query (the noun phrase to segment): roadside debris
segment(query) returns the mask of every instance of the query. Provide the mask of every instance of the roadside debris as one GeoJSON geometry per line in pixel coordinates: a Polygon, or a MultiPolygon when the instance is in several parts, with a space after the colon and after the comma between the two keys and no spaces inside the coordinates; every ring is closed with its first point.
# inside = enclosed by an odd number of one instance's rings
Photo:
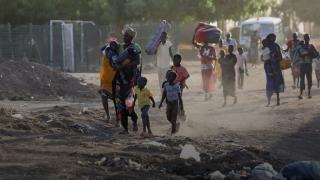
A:
{"type": "Polygon", "coordinates": [[[198,162],[200,162],[200,154],[193,145],[189,144],[185,144],[187,145],[182,146],[182,150],[180,156],[180,158],[185,159],[193,159],[197,161],[198,162]]]}
{"type": "Polygon", "coordinates": [[[15,114],[11,115],[11,117],[22,120],[24,117],[20,114],[15,114]]]}
{"type": "Polygon", "coordinates": [[[143,145],[147,145],[161,147],[166,148],[167,146],[161,143],[154,141],[147,141],[149,142],[144,142],[143,145]]]}
{"type": "Polygon", "coordinates": [[[209,176],[210,180],[224,180],[226,176],[224,175],[219,171],[215,171],[215,172],[209,174],[209,176]]]}
{"type": "Polygon", "coordinates": [[[270,180],[275,176],[278,174],[273,168],[271,164],[267,163],[262,163],[264,164],[261,164],[255,167],[252,172],[252,176],[254,180],[270,180]]]}

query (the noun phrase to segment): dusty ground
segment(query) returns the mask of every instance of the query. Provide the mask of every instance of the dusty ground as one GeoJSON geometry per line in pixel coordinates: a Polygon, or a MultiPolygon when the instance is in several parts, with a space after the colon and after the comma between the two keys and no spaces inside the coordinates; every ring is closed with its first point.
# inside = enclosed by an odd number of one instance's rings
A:
{"type": "MultiPolygon", "coordinates": [[[[222,108],[222,89],[216,89],[213,99],[205,102],[201,89],[201,80],[198,62],[188,62],[187,66],[192,76],[188,83],[190,89],[185,91],[184,95],[185,107],[188,120],[182,125],[178,136],[174,137],[167,136],[169,125],[165,118],[165,110],[152,109],[150,113],[152,126],[156,138],[144,139],[133,133],[129,136],[117,135],[121,128],[116,128],[103,120],[104,114],[98,100],[84,103],[60,101],[23,102],[0,101],[0,107],[4,107],[0,114],[1,123],[0,128],[0,179],[140,179],[144,177],[151,179],[165,179],[202,178],[212,171],[219,170],[225,173],[235,170],[241,170],[244,166],[253,167],[261,162],[271,162],[277,170],[286,163],[297,160],[320,160],[319,150],[320,132],[320,115],[318,109],[320,102],[320,91],[314,87],[313,99],[297,100],[298,91],[291,88],[291,81],[290,72],[285,72],[287,84],[286,93],[281,95],[282,101],[280,107],[275,106],[265,107],[266,101],[264,89],[265,84],[263,68],[250,69],[250,76],[246,78],[244,90],[238,91],[239,103],[222,108]],[[193,144],[201,154],[201,162],[179,160],[179,155],[181,150],[180,145],[193,144]],[[161,142],[164,146],[146,145],[151,141],[161,142]],[[12,118],[11,114],[22,113],[23,119],[12,118]]],[[[159,100],[158,85],[156,74],[151,72],[145,72],[149,80],[149,87],[159,100]]],[[[85,79],[88,83],[98,83],[98,74],[73,74],[77,77],[85,79]]]]}

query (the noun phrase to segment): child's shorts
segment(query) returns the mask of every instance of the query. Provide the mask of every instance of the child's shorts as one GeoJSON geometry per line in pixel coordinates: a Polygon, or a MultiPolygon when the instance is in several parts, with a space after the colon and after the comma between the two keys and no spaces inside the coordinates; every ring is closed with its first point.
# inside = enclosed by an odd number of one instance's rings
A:
{"type": "Polygon", "coordinates": [[[150,108],[150,105],[146,105],[142,107],[141,110],[141,115],[142,117],[147,116],[150,108]]]}

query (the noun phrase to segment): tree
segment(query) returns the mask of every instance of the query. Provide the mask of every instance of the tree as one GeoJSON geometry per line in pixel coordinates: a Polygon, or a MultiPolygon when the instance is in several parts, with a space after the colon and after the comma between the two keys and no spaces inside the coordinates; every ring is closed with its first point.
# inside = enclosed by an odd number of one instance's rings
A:
{"type": "Polygon", "coordinates": [[[320,16],[319,12],[318,12],[320,8],[320,4],[318,0],[310,0],[306,1],[296,0],[283,0],[282,4],[279,5],[281,6],[275,7],[275,11],[279,13],[277,14],[281,14],[285,17],[289,15],[289,16],[293,16],[293,15],[297,16],[300,20],[309,22],[313,22],[319,25],[320,25],[320,16]]]}
{"type": "Polygon", "coordinates": [[[211,21],[225,19],[232,19],[236,20],[253,15],[265,12],[268,8],[270,1],[266,0],[160,0],[75,0],[44,0],[0,0],[0,23],[10,22],[14,24],[29,23],[45,23],[52,19],[85,20],[92,20],[99,24],[107,24],[111,23],[120,26],[127,23],[133,22],[156,21],[164,19],[175,22],[183,22],[199,20],[206,20],[211,21]]]}
{"type": "Polygon", "coordinates": [[[1,0],[0,9],[1,14],[0,18],[0,22],[3,23],[7,23],[9,22],[13,24],[18,24],[34,22],[36,23],[40,22],[41,23],[47,21],[52,16],[55,14],[54,0],[45,0],[47,1],[39,0],[17,0],[13,1],[9,0],[1,0]]]}
{"type": "Polygon", "coordinates": [[[234,20],[240,20],[244,18],[247,18],[254,15],[263,15],[268,9],[272,1],[264,0],[213,0],[214,2],[215,7],[214,12],[214,16],[219,20],[231,19],[234,20]]]}

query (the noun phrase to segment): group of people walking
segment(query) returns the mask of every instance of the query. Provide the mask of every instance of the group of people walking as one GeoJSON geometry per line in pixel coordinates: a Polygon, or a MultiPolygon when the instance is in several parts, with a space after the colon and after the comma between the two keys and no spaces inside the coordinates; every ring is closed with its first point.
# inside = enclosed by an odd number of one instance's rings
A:
{"type": "Polygon", "coordinates": [[[220,40],[219,45],[212,45],[208,43],[200,44],[196,43],[193,39],[193,45],[199,49],[199,56],[201,60],[201,71],[203,83],[203,90],[205,94],[205,100],[211,99],[214,88],[217,81],[220,81],[223,92],[224,99],[223,108],[227,103],[227,97],[230,96],[234,98],[234,104],[237,103],[236,88],[236,74],[238,74],[238,88],[242,89],[244,85],[244,75],[247,74],[248,76],[247,63],[247,58],[244,54],[243,48],[239,47],[236,40],[232,38],[231,33],[226,33],[226,40],[220,40]]]}
{"type": "MultiPolygon", "coordinates": [[[[113,38],[109,39],[108,43],[101,49],[103,54],[101,73],[100,71],[101,89],[99,92],[101,94],[103,105],[107,115],[107,120],[110,120],[108,103],[109,98],[113,101],[116,111],[116,117],[117,123],[123,127],[121,134],[128,134],[129,132],[128,119],[131,118],[132,122],[132,130],[136,133],[138,130],[138,116],[135,110],[136,101],[141,111],[141,116],[143,128],[142,136],[152,136],[152,132],[149,117],[149,109],[156,106],[154,98],[151,91],[147,87],[148,78],[142,76],[141,71],[141,49],[139,45],[133,42],[137,34],[135,30],[127,26],[123,32],[123,44],[119,44],[116,39],[113,38]],[[111,84],[112,88],[108,88],[108,84],[111,84]],[[107,71],[112,73],[104,73],[107,71]]],[[[189,74],[186,68],[181,65],[182,56],[178,54],[173,55],[171,50],[172,44],[171,42],[167,40],[167,33],[163,32],[161,35],[161,41],[157,50],[158,60],[157,58],[158,65],[159,85],[161,90],[162,96],[159,106],[160,109],[166,99],[167,108],[166,115],[168,120],[171,124],[171,133],[174,134],[179,130],[179,124],[177,121],[178,115],[184,116],[184,111],[182,97],[182,92],[186,85],[185,81],[189,78],[189,74]]]]}
{"type": "MultiPolygon", "coordinates": [[[[314,45],[310,43],[310,34],[303,34],[303,39],[301,42],[298,38],[298,33],[293,33],[292,39],[287,44],[287,49],[284,50],[285,52],[289,52],[291,63],[291,67],[293,79],[293,88],[299,87],[300,89],[299,99],[303,99],[303,94],[306,89],[306,83],[307,85],[308,98],[312,98],[311,94],[312,82],[312,75],[313,69],[312,65],[314,60],[316,60],[316,67],[320,67],[318,57],[319,59],[319,54],[314,45]],[[307,84],[305,81],[307,78],[307,84]]],[[[266,92],[268,100],[268,107],[272,96],[275,92],[277,96],[277,105],[280,105],[280,100],[279,93],[284,92],[285,85],[283,76],[280,64],[283,59],[280,46],[276,42],[276,35],[270,33],[262,42],[263,46],[262,49],[262,59],[264,62],[264,67],[267,79],[266,92]]],[[[318,88],[319,86],[320,74],[320,70],[316,68],[316,74],[318,82],[318,88]]]]}
{"type": "Polygon", "coordinates": [[[303,93],[306,88],[306,84],[307,84],[308,96],[308,98],[312,98],[311,94],[312,82],[312,75],[313,69],[312,65],[315,60],[316,67],[315,70],[316,75],[319,88],[320,76],[320,69],[319,54],[314,45],[310,43],[310,35],[308,34],[304,34],[303,36],[303,40],[299,40],[298,38],[298,34],[297,33],[293,33],[292,38],[287,44],[287,49],[284,51],[289,52],[290,58],[292,61],[292,68],[293,84],[293,88],[299,87],[300,88],[300,92],[299,99],[303,99],[303,93]],[[307,83],[304,81],[307,80],[307,83]]]}
{"type": "MultiPolygon", "coordinates": [[[[112,88],[111,92],[102,87],[100,91],[102,98],[104,107],[107,113],[107,119],[110,119],[108,107],[108,99],[111,99],[115,104],[117,122],[120,122],[124,130],[121,134],[129,134],[128,118],[132,118],[132,131],[138,131],[138,117],[135,111],[135,105],[137,101],[140,109],[143,128],[142,136],[152,135],[149,117],[149,111],[151,107],[157,107],[152,93],[147,87],[148,79],[142,76],[140,69],[141,57],[141,49],[139,45],[133,42],[137,33],[131,28],[127,27],[123,32],[123,44],[119,44],[115,39],[111,40],[102,50],[109,63],[114,74],[112,81],[112,88]]],[[[244,75],[248,75],[247,64],[247,58],[242,48],[238,46],[236,40],[232,39],[231,34],[228,33],[225,40],[216,45],[212,45],[208,43],[198,44],[193,40],[193,44],[198,50],[201,63],[201,73],[205,100],[209,100],[213,97],[213,93],[215,86],[215,82],[220,81],[223,91],[224,100],[223,107],[227,105],[227,97],[232,97],[234,105],[238,100],[236,94],[236,79],[238,82],[238,88],[242,89],[244,85],[244,75]]],[[[174,134],[179,130],[178,116],[185,117],[183,101],[183,91],[187,86],[186,81],[190,76],[187,69],[181,63],[183,59],[180,54],[173,54],[172,49],[172,44],[168,39],[167,32],[161,33],[161,40],[157,52],[157,62],[159,85],[162,96],[158,107],[161,108],[165,100],[166,104],[166,116],[171,125],[171,133],[174,134]]],[[[311,98],[312,76],[312,60],[320,55],[314,46],[310,43],[310,35],[304,34],[304,41],[299,41],[296,33],[293,33],[293,39],[288,43],[288,47],[285,51],[289,52],[292,63],[292,73],[295,87],[299,85],[300,89],[299,99],[302,99],[305,88],[305,76],[307,79],[308,97],[311,98]]],[[[266,78],[266,86],[267,106],[270,106],[272,94],[276,93],[277,99],[277,105],[280,105],[280,93],[284,91],[285,85],[281,67],[282,55],[281,48],[276,42],[276,34],[269,34],[266,38],[261,41],[261,61],[263,61],[266,78]]],[[[316,73],[320,80],[320,64],[319,69],[316,73]]]]}

